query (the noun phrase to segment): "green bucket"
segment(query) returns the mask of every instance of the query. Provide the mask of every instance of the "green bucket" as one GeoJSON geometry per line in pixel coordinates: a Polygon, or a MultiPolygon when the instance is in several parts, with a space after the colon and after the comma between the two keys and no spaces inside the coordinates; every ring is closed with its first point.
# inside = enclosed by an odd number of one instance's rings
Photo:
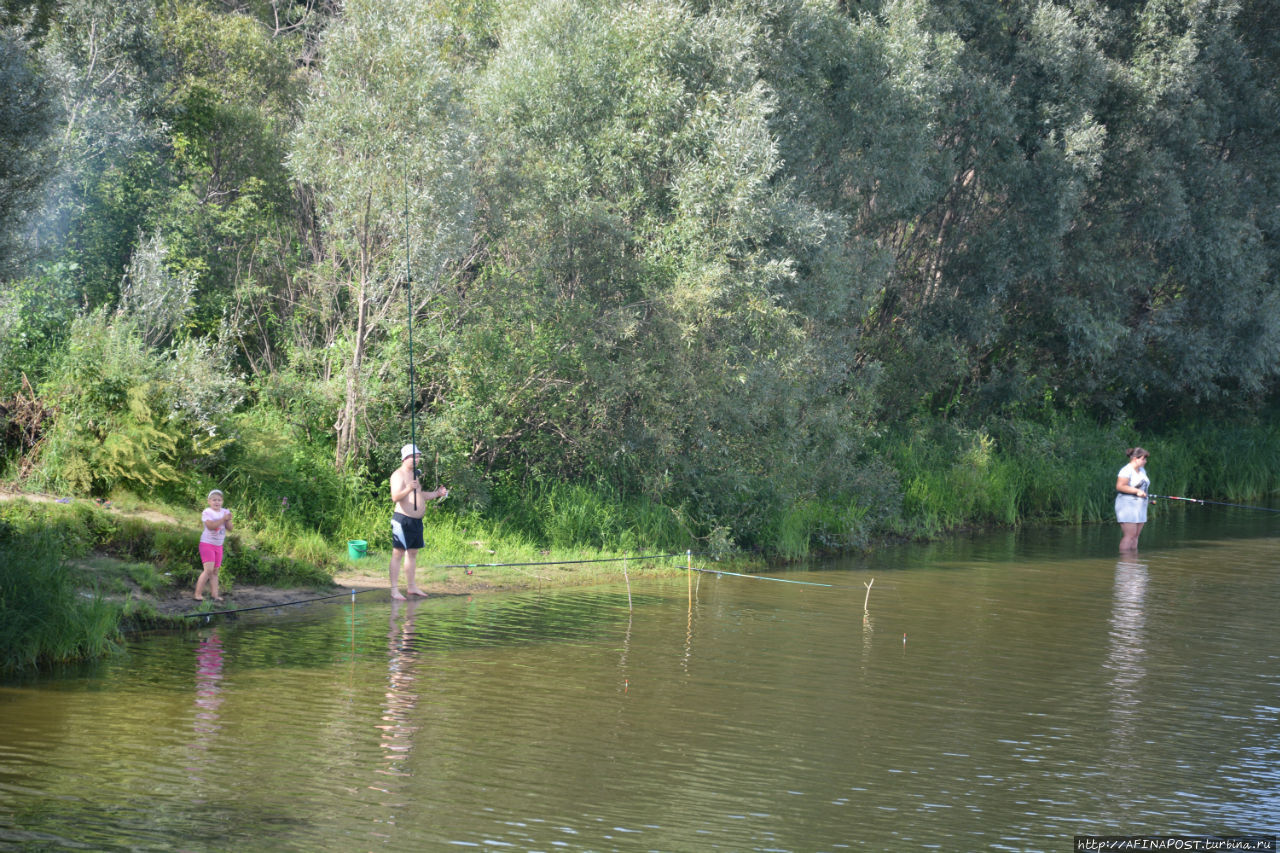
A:
{"type": "Polygon", "coordinates": [[[348,540],[348,552],[351,560],[357,560],[366,556],[367,544],[366,540],[348,540]]]}

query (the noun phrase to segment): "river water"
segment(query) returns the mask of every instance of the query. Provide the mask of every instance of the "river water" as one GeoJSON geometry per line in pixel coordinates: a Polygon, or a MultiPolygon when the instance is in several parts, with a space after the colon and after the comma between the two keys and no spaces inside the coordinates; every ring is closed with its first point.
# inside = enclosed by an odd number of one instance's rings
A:
{"type": "Polygon", "coordinates": [[[0,684],[0,850],[588,851],[1070,850],[1073,835],[1271,834],[1280,829],[1280,648],[1274,630],[1280,605],[1280,515],[1195,507],[1153,520],[1138,556],[1118,558],[1115,526],[1003,532],[881,552],[772,576],[805,584],[700,574],[631,584],[606,587],[435,599],[393,607],[384,591],[219,620],[185,634],[135,638],[125,654],[102,663],[0,684]]]}

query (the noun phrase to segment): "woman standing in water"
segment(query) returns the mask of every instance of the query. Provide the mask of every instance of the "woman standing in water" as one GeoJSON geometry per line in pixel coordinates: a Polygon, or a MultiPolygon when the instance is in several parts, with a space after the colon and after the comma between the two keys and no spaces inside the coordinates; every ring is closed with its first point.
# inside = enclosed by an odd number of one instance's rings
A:
{"type": "Polygon", "coordinates": [[[1136,551],[1141,531],[1147,520],[1148,492],[1150,482],[1144,469],[1149,456],[1148,451],[1140,447],[1135,447],[1125,451],[1130,461],[1119,471],[1116,486],[1115,509],[1117,520],[1123,530],[1119,547],[1120,551],[1136,551]]]}

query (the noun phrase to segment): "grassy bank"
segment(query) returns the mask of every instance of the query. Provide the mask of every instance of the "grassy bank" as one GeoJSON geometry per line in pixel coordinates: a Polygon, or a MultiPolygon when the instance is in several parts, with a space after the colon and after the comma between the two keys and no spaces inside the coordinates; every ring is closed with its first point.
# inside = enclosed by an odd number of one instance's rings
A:
{"type": "MultiPolygon", "coordinates": [[[[0,673],[102,656],[114,648],[123,634],[134,628],[186,624],[183,620],[166,619],[147,604],[144,594],[190,594],[200,569],[196,556],[199,531],[197,512],[152,504],[125,494],[114,496],[109,509],[84,500],[60,501],[11,495],[0,506],[0,673]]],[[[588,583],[655,572],[655,563],[588,543],[550,550],[516,532],[441,513],[430,518],[428,549],[422,552],[418,581],[423,588],[451,591],[511,589],[588,583]]],[[[369,534],[367,556],[357,561],[350,559],[346,541],[330,541],[313,532],[297,536],[273,519],[262,525],[251,511],[237,514],[237,530],[228,540],[222,579],[224,593],[246,583],[280,587],[331,588],[335,575],[368,574],[385,579],[389,557],[385,518],[379,519],[377,535],[369,534]]]]}
{"type": "MultiPolygon", "coordinates": [[[[1127,448],[1140,443],[1152,452],[1150,468],[1156,492],[1232,501],[1257,501],[1280,491],[1280,430],[1265,421],[1233,425],[1185,424],[1170,434],[1143,436],[1129,428],[1063,419],[1052,423],[1002,422],[979,430],[939,421],[911,423],[883,433],[867,451],[866,478],[834,496],[803,495],[779,503],[760,530],[734,536],[732,532],[698,529],[684,509],[581,484],[547,483],[498,494],[484,512],[469,512],[447,502],[430,508],[418,577],[424,587],[456,591],[556,586],[619,579],[625,565],[632,574],[677,570],[684,559],[639,561],[634,556],[694,552],[733,570],[750,570],[772,560],[797,560],[823,553],[865,549],[881,542],[936,537],[960,529],[1033,523],[1087,523],[1111,520],[1114,478],[1127,448]]],[[[124,493],[113,495],[110,511],[79,499],[66,504],[20,500],[0,501],[0,667],[13,668],[103,654],[128,624],[144,622],[144,610],[109,602],[86,578],[102,579],[103,573],[76,574],[91,559],[106,559],[136,587],[192,587],[200,569],[195,556],[199,530],[198,509],[153,504],[124,493]]],[[[379,496],[345,497],[322,515],[328,522],[319,530],[285,501],[228,494],[238,525],[230,539],[222,583],[323,587],[341,573],[383,578],[390,555],[385,501],[379,496]],[[348,557],[347,540],[365,540],[368,556],[355,562],[348,557]]]]}

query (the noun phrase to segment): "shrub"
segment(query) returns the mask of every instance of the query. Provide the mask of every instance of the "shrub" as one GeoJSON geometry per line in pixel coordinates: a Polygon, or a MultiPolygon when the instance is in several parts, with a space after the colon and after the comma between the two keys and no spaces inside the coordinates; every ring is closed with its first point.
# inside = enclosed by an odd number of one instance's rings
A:
{"type": "Polygon", "coordinates": [[[118,644],[121,609],[106,602],[100,597],[84,598],[78,592],[65,562],[63,543],[55,529],[22,530],[7,519],[0,526],[0,670],[10,671],[102,656],[118,644]]]}

